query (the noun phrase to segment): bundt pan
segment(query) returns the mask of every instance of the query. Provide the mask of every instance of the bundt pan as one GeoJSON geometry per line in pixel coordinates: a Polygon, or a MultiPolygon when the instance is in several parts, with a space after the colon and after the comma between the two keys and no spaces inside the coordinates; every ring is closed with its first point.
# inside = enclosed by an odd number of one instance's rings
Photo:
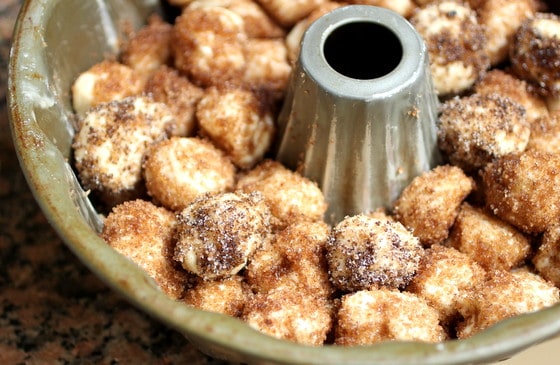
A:
{"type": "Polygon", "coordinates": [[[158,290],[152,280],[133,263],[110,248],[98,237],[101,221],[78,182],[68,162],[74,122],[69,93],[71,83],[79,73],[117,50],[119,34],[124,21],[139,27],[150,13],[158,8],[157,0],[110,0],[102,1],[52,0],[32,0],[24,3],[16,26],[9,70],[9,99],[11,126],[16,150],[24,173],[36,199],[47,218],[71,250],[93,271],[116,291],[142,310],[183,334],[202,351],[218,358],[252,364],[474,364],[497,361],[560,333],[560,305],[505,321],[469,339],[436,344],[392,342],[363,347],[344,347],[327,345],[320,347],[311,347],[275,339],[255,331],[238,319],[197,310],[172,300],[158,290]]]}

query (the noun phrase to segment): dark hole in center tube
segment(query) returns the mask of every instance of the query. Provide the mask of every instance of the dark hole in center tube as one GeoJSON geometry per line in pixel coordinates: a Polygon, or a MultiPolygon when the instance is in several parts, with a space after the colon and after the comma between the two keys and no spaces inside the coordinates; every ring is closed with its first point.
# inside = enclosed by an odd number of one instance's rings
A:
{"type": "Polygon", "coordinates": [[[355,79],[366,80],[378,78],[386,75],[395,69],[401,61],[403,53],[401,42],[393,32],[385,26],[371,22],[352,22],[341,26],[328,35],[323,48],[324,56],[327,62],[334,70],[343,75],[355,79]]]}

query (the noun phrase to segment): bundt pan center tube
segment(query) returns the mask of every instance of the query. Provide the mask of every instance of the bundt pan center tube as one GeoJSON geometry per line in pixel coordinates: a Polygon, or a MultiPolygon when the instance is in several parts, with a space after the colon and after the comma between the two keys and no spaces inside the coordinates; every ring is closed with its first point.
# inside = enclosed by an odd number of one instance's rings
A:
{"type": "Polygon", "coordinates": [[[438,100],[432,84],[426,47],[421,37],[407,20],[393,11],[378,7],[363,5],[351,5],[336,9],[315,21],[304,34],[298,59],[293,71],[283,107],[279,117],[279,131],[276,143],[276,158],[289,167],[298,171],[319,184],[330,204],[325,219],[334,224],[349,215],[369,212],[379,208],[390,210],[393,202],[414,177],[436,165],[440,160],[437,147],[436,124],[438,100]]]}

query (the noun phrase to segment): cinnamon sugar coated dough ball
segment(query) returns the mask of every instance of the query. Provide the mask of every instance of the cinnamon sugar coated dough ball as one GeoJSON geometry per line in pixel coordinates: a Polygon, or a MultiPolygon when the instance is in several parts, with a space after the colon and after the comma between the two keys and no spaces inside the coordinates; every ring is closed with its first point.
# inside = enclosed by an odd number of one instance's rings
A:
{"type": "Polygon", "coordinates": [[[490,71],[474,85],[474,91],[478,94],[491,94],[495,93],[509,98],[523,106],[525,108],[527,120],[531,122],[538,118],[548,116],[549,112],[545,100],[535,93],[531,91],[528,84],[524,81],[514,76],[499,69],[494,69],[490,71]]]}
{"type": "Polygon", "coordinates": [[[243,19],[244,25],[244,29],[248,37],[253,38],[278,38],[283,37],[285,33],[284,29],[271,18],[258,3],[252,0],[196,0],[189,4],[189,8],[215,6],[225,8],[237,14],[243,19]]]}
{"type": "Polygon", "coordinates": [[[454,222],[462,202],[470,194],[474,187],[474,181],[469,177],[458,167],[447,165],[437,166],[437,167],[418,176],[404,189],[401,195],[394,204],[394,215],[397,220],[412,231],[415,236],[419,238],[423,245],[428,246],[443,242],[448,236],[450,228],[454,222]]]}
{"type": "Polygon", "coordinates": [[[253,291],[260,293],[266,293],[280,287],[291,288],[295,291],[307,291],[320,296],[329,297],[335,292],[329,280],[326,260],[324,254],[326,243],[329,237],[330,228],[326,223],[318,221],[299,220],[276,234],[272,240],[262,245],[255,253],[246,268],[245,276],[253,291]]]}
{"type": "Polygon", "coordinates": [[[247,49],[246,53],[247,65],[244,77],[244,83],[247,88],[261,92],[275,100],[279,100],[283,97],[288,81],[291,70],[291,67],[288,62],[287,48],[283,39],[252,39],[247,42],[247,49]]]}
{"type": "Polygon", "coordinates": [[[527,146],[527,150],[531,149],[554,154],[560,154],[560,113],[556,114],[552,114],[549,116],[545,116],[538,118],[531,123],[531,133],[528,145],[527,146]]]}
{"type": "Polygon", "coordinates": [[[307,16],[317,7],[326,2],[328,0],[256,0],[281,26],[291,26],[307,16]]]}
{"type": "Polygon", "coordinates": [[[223,7],[186,7],[174,23],[171,44],[175,67],[181,72],[185,74],[198,85],[205,87],[213,85],[221,85],[228,82],[239,83],[245,71],[246,63],[244,52],[247,36],[245,32],[243,19],[237,14],[223,7]]]}
{"type": "Polygon", "coordinates": [[[348,346],[367,345],[385,341],[408,341],[439,342],[446,339],[446,335],[439,323],[437,312],[422,299],[410,293],[380,289],[365,290],[343,296],[337,315],[337,320],[335,328],[335,344],[348,346]]]}
{"type": "Polygon", "coordinates": [[[240,316],[246,303],[250,297],[250,292],[247,285],[239,275],[235,275],[221,280],[201,280],[192,288],[186,291],[183,302],[196,308],[212,312],[220,313],[236,317],[240,316]]]}
{"type": "Polygon", "coordinates": [[[291,288],[282,287],[266,293],[260,293],[253,296],[245,306],[242,318],[251,327],[273,337],[307,345],[318,346],[324,343],[332,326],[333,309],[330,301],[323,297],[311,295],[307,292],[295,291],[291,288]]]}
{"type": "Polygon", "coordinates": [[[275,130],[275,126],[272,114],[263,101],[258,99],[256,95],[249,90],[239,89],[220,89],[212,87],[206,90],[204,95],[198,104],[196,114],[202,133],[209,138],[231,158],[234,164],[243,169],[250,168],[262,160],[265,153],[271,145],[275,130]]]}
{"type": "Polygon", "coordinates": [[[196,105],[203,95],[203,90],[189,81],[187,78],[179,74],[178,71],[168,66],[162,65],[152,73],[146,82],[145,88],[145,92],[153,97],[155,101],[165,103],[173,114],[176,121],[176,129],[173,135],[184,136],[189,136],[193,135],[196,128],[196,119],[195,117],[196,105]]]}
{"type": "Polygon", "coordinates": [[[410,20],[413,25],[426,43],[430,60],[430,67],[435,89],[439,95],[456,94],[466,90],[490,67],[489,60],[485,52],[486,39],[483,27],[478,23],[475,11],[465,3],[458,1],[442,1],[429,4],[415,11],[410,20]]]}
{"type": "Polygon", "coordinates": [[[524,232],[536,234],[545,231],[547,227],[560,219],[560,204],[555,203],[560,201],[560,160],[557,155],[530,150],[520,154],[513,154],[505,156],[488,165],[482,173],[484,190],[487,198],[486,205],[495,215],[524,232]]]}
{"type": "Polygon", "coordinates": [[[533,17],[528,19],[520,26],[515,34],[510,55],[513,70],[522,78],[534,84],[544,95],[549,96],[560,97],[560,17],[551,13],[538,13],[533,17]]]}
{"type": "Polygon", "coordinates": [[[464,321],[458,325],[457,334],[460,339],[472,336],[502,320],[515,316],[536,311],[556,304],[560,298],[558,288],[537,275],[525,270],[521,270],[510,273],[506,271],[495,272],[475,293],[471,304],[471,308],[464,321]]]}
{"type": "Polygon", "coordinates": [[[487,270],[508,270],[520,266],[528,256],[531,250],[530,240],[514,227],[480,208],[474,207],[464,202],[450,234],[448,244],[469,256],[487,270]]]}
{"type": "Polygon", "coordinates": [[[118,203],[137,196],[144,189],[142,175],[142,159],[148,147],[153,143],[166,138],[174,128],[174,120],[168,108],[163,104],[155,102],[147,96],[137,96],[99,105],[88,112],[80,122],[80,128],[74,138],[73,146],[75,165],[83,187],[97,191],[108,204],[118,203]]]}
{"type": "Polygon", "coordinates": [[[122,63],[138,71],[148,74],[152,72],[161,66],[169,63],[171,58],[170,44],[172,25],[164,21],[157,15],[153,15],[148,18],[148,24],[132,35],[130,39],[125,43],[121,49],[121,59],[122,63]]]}
{"type": "Polygon", "coordinates": [[[312,220],[321,220],[327,208],[327,204],[324,196],[317,184],[299,174],[288,169],[278,162],[270,160],[265,160],[247,173],[240,176],[237,184],[237,188],[245,192],[257,191],[261,193],[269,206],[272,214],[279,221],[274,223],[283,227],[292,221],[295,217],[302,215],[312,220]]]}
{"type": "Polygon", "coordinates": [[[197,198],[206,193],[219,193],[229,191],[234,187],[236,170],[233,164],[223,153],[209,142],[195,137],[173,137],[154,144],[147,150],[143,166],[146,185],[148,194],[154,198],[157,202],[174,211],[182,210],[197,198]]]}
{"type": "Polygon", "coordinates": [[[525,110],[522,106],[511,99],[497,94],[474,94],[467,97],[450,99],[442,105],[441,114],[439,118],[438,143],[439,147],[448,157],[451,163],[460,167],[467,171],[475,170],[485,166],[489,162],[496,158],[507,154],[524,151],[530,138],[530,129],[526,117],[525,110]]]}
{"type": "Polygon", "coordinates": [[[261,196],[257,193],[250,194],[236,193],[222,193],[224,194],[205,195],[197,199],[178,214],[177,235],[177,240],[174,257],[185,269],[207,280],[211,280],[229,277],[236,274],[246,265],[247,261],[268,237],[270,233],[270,213],[261,196]]]}
{"type": "Polygon", "coordinates": [[[560,223],[555,223],[548,228],[543,234],[541,243],[535,255],[532,260],[532,262],[536,270],[544,279],[549,281],[558,287],[560,287],[560,223]]]}
{"type": "Polygon", "coordinates": [[[383,286],[391,288],[404,288],[410,281],[415,274],[424,251],[420,244],[419,240],[415,237],[404,227],[400,223],[376,219],[366,215],[357,215],[351,217],[347,217],[333,228],[331,237],[327,244],[327,259],[329,267],[329,273],[332,283],[338,288],[343,291],[349,292],[383,286]]]}
{"type": "Polygon", "coordinates": [[[484,0],[477,11],[479,17],[479,21],[484,27],[487,40],[485,50],[489,57],[492,65],[496,65],[507,60],[514,35],[519,26],[527,19],[533,17],[538,9],[538,2],[534,0],[484,0]]]}
{"type": "Polygon", "coordinates": [[[71,88],[73,108],[77,115],[81,117],[91,108],[100,104],[108,102],[122,99],[126,97],[138,94],[143,90],[144,82],[140,75],[131,68],[116,61],[106,60],[92,66],[91,68],[78,75],[71,88]]]}
{"type": "Polygon", "coordinates": [[[467,301],[473,293],[485,281],[485,271],[473,259],[453,248],[439,245],[434,245],[427,249],[421,260],[417,274],[412,280],[407,290],[425,299],[429,305],[436,309],[441,323],[447,327],[465,311],[467,301]]]}
{"type": "Polygon", "coordinates": [[[181,298],[191,279],[188,274],[176,266],[172,259],[174,230],[176,223],[175,215],[164,208],[158,207],[149,202],[141,200],[133,200],[114,207],[105,220],[101,236],[110,246],[120,253],[128,257],[146,271],[155,281],[166,294],[175,299],[181,298]]]}

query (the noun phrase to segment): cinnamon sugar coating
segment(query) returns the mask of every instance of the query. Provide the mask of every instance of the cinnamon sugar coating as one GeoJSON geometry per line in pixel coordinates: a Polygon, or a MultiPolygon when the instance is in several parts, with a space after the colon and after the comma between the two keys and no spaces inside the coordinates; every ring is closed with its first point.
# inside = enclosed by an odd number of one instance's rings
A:
{"type": "Polygon", "coordinates": [[[531,251],[531,244],[529,238],[512,226],[480,208],[474,207],[464,202],[453,227],[447,244],[466,254],[487,270],[508,270],[522,265],[531,251]]]}
{"type": "Polygon", "coordinates": [[[374,289],[372,290],[364,290],[343,296],[337,314],[337,320],[335,330],[335,344],[348,346],[367,345],[385,341],[408,341],[439,342],[445,340],[447,335],[439,323],[437,311],[429,306],[424,299],[418,297],[414,294],[384,289],[374,289]]]}
{"type": "Polygon", "coordinates": [[[541,243],[532,260],[532,262],[537,272],[545,279],[551,282],[558,287],[560,287],[560,224],[556,223],[547,228],[542,237],[541,243]]]}
{"type": "Polygon", "coordinates": [[[512,153],[525,151],[530,135],[530,129],[526,117],[525,109],[519,104],[507,97],[497,94],[474,94],[468,97],[450,99],[443,104],[439,119],[438,146],[447,156],[452,164],[456,165],[469,172],[483,167],[495,158],[512,153]]]}
{"type": "Polygon", "coordinates": [[[222,152],[209,142],[196,137],[174,137],[151,145],[144,157],[143,170],[147,192],[156,201],[171,210],[176,211],[182,210],[197,198],[207,193],[220,193],[229,191],[234,187],[236,169],[229,159],[222,152]]]}
{"type": "Polygon", "coordinates": [[[427,249],[422,258],[416,275],[406,290],[426,300],[432,307],[436,309],[441,323],[446,327],[450,327],[465,309],[466,303],[484,281],[486,273],[484,269],[476,263],[473,259],[453,248],[439,245],[434,245],[427,249]]]}
{"type": "Polygon", "coordinates": [[[558,154],[560,153],[560,112],[549,116],[543,116],[534,120],[531,124],[531,135],[527,146],[527,150],[531,149],[549,153],[558,154]]]}
{"type": "Polygon", "coordinates": [[[206,136],[229,156],[234,164],[243,169],[249,169],[262,160],[266,151],[270,148],[275,130],[275,125],[271,111],[266,102],[258,98],[256,94],[248,90],[236,88],[226,89],[212,87],[207,89],[198,104],[196,114],[202,134],[206,136]]]}
{"type": "Polygon", "coordinates": [[[420,259],[424,252],[418,239],[399,223],[386,220],[381,220],[365,215],[356,215],[345,219],[334,227],[327,245],[327,256],[330,277],[333,284],[342,291],[349,292],[384,286],[390,288],[403,288],[408,284],[416,272],[420,259]]]}
{"type": "Polygon", "coordinates": [[[432,2],[423,7],[416,10],[410,19],[411,23],[426,42],[429,56],[431,73],[435,88],[439,95],[457,94],[465,91],[472,86],[477,79],[483,75],[490,66],[489,60],[485,51],[486,39],[483,27],[478,23],[476,12],[465,2],[449,0],[432,2]]]}
{"type": "Polygon", "coordinates": [[[196,130],[196,119],[195,117],[196,105],[203,95],[203,90],[191,82],[185,77],[180,75],[178,71],[168,66],[163,65],[153,71],[153,72],[147,80],[144,90],[147,94],[151,95],[155,101],[166,104],[175,117],[176,125],[176,129],[173,135],[182,136],[192,136],[196,130]]]}
{"type": "Polygon", "coordinates": [[[465,315],[467,319],[458,325],[457,334],[460,339],[469,337],[505,319],[518,315],[531,312],[554,305],[560,298],[558,288],[538,276],[525,269],[513,272],[501,271],[492,273],[489,279],[474,294],[469,310],[465,315]]]}
{"type": "Polygon", "coordinates": [[[484,190],[487,199],[486,205],[495,215],[524,232],[534,234],[545,231],[547,227],[560,219],[560,205],[550,203],[560,201],[560,161],[557,155],[533,150],[529,150],[521,154],[511,154],[503,157],[488,165],[482,173],[484,190]]]}
{"type": "Polygon", "coordinates": [[[105,203],[111,206],[140,196],[145,189],[142,177],[142,160],[146,151],[151,144],[167,138],[175,128],[173,116],[165,104],[157,103],[147,96],[138,96],[99,105],[88,112],[80,122],[80,128],[74,138],[73,145],[75,167],[78,171],[81,182],[85,189],[93,189],[105,203]]]}
{"type": "Polygon", "coordinates": [[[245,267],[247,261],[269,236],[270,232],[269,220],[270,213],[261,196],[257,193],[250,194],[236,193],[222,193],[224,194],[205,195],[195,200],[177,215],[177,241],[174,254],[174,258],[187,270],[207,280],[226,278],[236,274],[245,267]]]}
{"type": "Polygon", "coordinates": [[[510,57],[513,70],[522,78],[534,84],[543,95],[558,97],[560,96],[560,16],[550,13],[537,13],[535,16],[524,21],[520,27],[516,31],[511,48],[510,57]]]}
{"type": "Polygon", "coordinates": [[[299,174],[288,169],[278,162],[271,160],[265,160],[254,168],[246,173],[240,176],[237,184],[237,189],[247,192],[257,191],[261,193],[270,208],[271,212],[275,218],[274,225],[280,227],[284,227],[299,216],[302,215],[312,220],[321,220],[327,208],[327,204],[324,196],[317,184],[299,174]]]}
{"type": "Polygon", "coordinates": [[[420,175],[414,179],[403,191],[401,195],[394,204],[394,215],[397,220],[412,231],[415,236],[419,238],[424,247],[443,242],[448,237],[449,231],[458,213],[461,204],[474,188],[474,181],[456,166],[442,165],[420,175]]]}
{"type": "Polygon", "coordinates": [[[187,290],[183,298],[183,302],[189,305],[202,310],[225,314],[235,317],[239,317],[242,313],[245,305],[248,301],[251,295],[250,291],[242,276],[234,275],[225,279],[208,281],[209,280],[199,280],[197,284],[192,288],[187,290]]]}
{"type": "Polygon", "coordinates": [[[110,246],[136,263],[150,275],[164,292],[174,299],[180,299],[192,281],[192,277],[178,266],[172,259],[176,220],[174,214],[164,208],[158,207],[148,201],[138,200],[131,200],[115,207],[105,220],[101,236],[110,246]]]}
{"type": "Polygon", "coordinates": [[[324,222],[303,219],[295,222],[273,236],[274,238],[266,242],[255,252],[246,268],[245,276],[253,291],[260,293],[266,293],[280,287],[291,288],[295,291],[307,291],[319,296],[329,297],[335,292],[329,280],[326,259],[324,255],[327,241],[329,237],[330,227],[324,222]]]}

